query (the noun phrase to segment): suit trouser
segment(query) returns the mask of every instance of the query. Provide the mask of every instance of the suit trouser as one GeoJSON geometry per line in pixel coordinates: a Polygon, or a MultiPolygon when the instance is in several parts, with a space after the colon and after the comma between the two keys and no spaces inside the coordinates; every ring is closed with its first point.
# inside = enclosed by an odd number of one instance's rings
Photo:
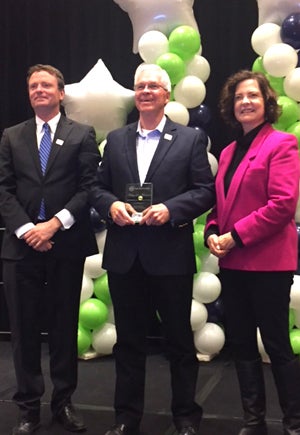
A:
{"type": "Polygon", "coordinates": [[[290,290],[293,280],[293,273],[288,271],[278,272],[255,272],[221,269],[220,274],[222,289],[221,295],[224,305],[226,320],[226,339],[230,345],[233,352],[233,357],[237,360],[244,360],[253,361],[260,357],[257,341],[257,327],[259,327],[262,340],[265,350],[269,356],[272,363],[278,365],[286,364],[295,358],[291,348],[289,336],[289,312],[290,290]]]}
{"type": "Polygon", "coordinates": [[[51,404],[52,412],[56,413],[64,404],[68,403],[77,385],[77,343],[78,315],[84,259],[54,259],[47,253],[32,253],[32,255],[19,261],[3,260],[3,275],[5,292],[8,308],[10,321],[13,356],[17,381],[17,389],[14,399],[22,411],[39,411],[41,397],[45,390],[41,364],[41,330],[40,321],[47,316],[47,326],[50,361],[50,375],[54,388],[52,394],[51,404]]]}
{"type": "Polygon", "coordinates": [[[150,295],[162,322],[166,343],[166,349],[170,364],[172,395],[172,402],[171,406],[175,425],[181,427],[186,424],[199,424],[201,416],[201,409],[194,401],[198,370],[198,362],[195,351],[190,321],[193,276],[188,275],[166,276],[153,276],[146,273],[138,260],[127,274],[119,274],[108,272],[109,285],[115,314],[115,321],[117,333],[117,342],[114,348],[114,352],[116,363],[116,378],[115,401],[116,419],[118,423],[123,423],[133,427],[138,426],[143,414],[144,401],[147,325],[150,295]]]}

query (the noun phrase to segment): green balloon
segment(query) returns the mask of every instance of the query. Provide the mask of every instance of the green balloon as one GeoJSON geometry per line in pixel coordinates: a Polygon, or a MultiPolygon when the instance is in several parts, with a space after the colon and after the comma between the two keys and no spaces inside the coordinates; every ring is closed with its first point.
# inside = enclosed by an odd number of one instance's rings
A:
{"type": "Polygon", "coordinates": [[[290,331],[290,341],[292,348],[293,352],[295,355],[299,355],[300,353],[300,329],[296,328],[290,331]]]}
{"type": "Polygon", "coordinates": [[[286,129],[284,125],[278,122],[277,122],[273,124],[272,124],[275,129],[280,131],[284,131],[282,132],[286,131],[286,129]]]}
{"type": "Polygon", "coordinates": [[[274,77],[267,73],[265,75],[269,82],[271,87],[274,89],[278,96],[283,95],[285,95],[283,83],[284,82],[284,78],[282,77],[274,77]]]}
{"type": "Polygon", "coordinates": [[[300,147],[300,121],[295,122],[295,123],[288,127],[286,131],[290,133],[295,135],[298,141],[298,147],[300,147]]]}
{"type": "Polygon", "coordinates": [[[174,29],[169,36],[169,51],[178,55],[182,59],[186,61],[192,58],[195,54],[199,52],[201,45],[201,41],[199,32],[192,27],[187,25],[183,25],[174,29]]]}
{"type": "Polygon", "coordinates": [[[295,325],[295,314],[294,310],[290,308],[289,311],[289,330],[291,331],[295,325]]]}
{"type": "Polygon", "coordinates": [[[111,303],[112,303],[109,289],[107,273],[104,273],[104,274],[94,280],[94,293],[97,298],[107,305],[111,305],[111,303]]]}
{"type": "Polygon", "coordinates": [[[201,258],[197,255],[195,255],[196,265],[196,274],[200,273],[201,272],[202,262],[201,258]]]}
{"type": "Polygon", "coordinates": [[[85,328],[81,325],[79,323],[78,328],[77,338],[78,348],[78,355],[81,355],[85,353],[90,347],[92,342],[92,338],[91,331],[85,328]]]}
{"type": "Polygon", "coordinates": [[[196,220],[196,225],[201,224],[205,225],[206,224],[206,220],[207,216],[210,212],[212,210],[208,210],[208,211],[199,216],[196,220]]]}
{"type": "Polygon", "coordinates": [[[194,243],[194,247],[196,255],[199,256],[204,252],[205,252],[209,249],[205,246],[204,241],[204,225],[202,224],[196,224],[194,228],[193,239],[194,243]]]}
{"type": "Polygon", "coordinates": [[[107,321],[108,315],[108,308],[103,302],[95,298],[91,298],[81,303],[79,311],[79,321],[82,326],[87,329],[94,329],[99,327],[103,325],[107,321]]]}
{"type": "Polygon", "coordinates": [[[257,57],[252,66],[252,71],[255,72],[259,72],[265,74],[266,74],[266,71],[263,65],[263,60],[262,56],[258,56],[260,57],[257,57]]]}
{"type": "Polygon", "coordinates": [[[185,73],[185,64],[184,62],[177,54],[173,53],[165,53],[158,57],[156,61],[156,63],[168,73],[172,85],[178,84],[177,83],[184,77],[185,73]]]}
{"type": "Polygon", "coordinates": [[[282,112],[278,120],[278,123],[286,128],[288,128],[298,120],[299,114],[299,110],[298,105],[296,101],[286,96],[282,95],[280,96],[279,96],[277,101],[280,106],[281,106],[282,112]]]}

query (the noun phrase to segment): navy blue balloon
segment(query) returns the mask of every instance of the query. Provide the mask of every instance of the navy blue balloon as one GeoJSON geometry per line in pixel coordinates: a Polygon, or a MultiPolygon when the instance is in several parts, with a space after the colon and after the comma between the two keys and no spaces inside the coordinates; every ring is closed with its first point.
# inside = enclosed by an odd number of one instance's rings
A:
{"type": "Polygon", "coordinates": [[[283,42],[290,45],[295,49],[299,49],[300,47],[300,13],[292,13],[283,20],[280,33],[281,34],[281,38],[283,42]]]}
{"type": "Polygon", "coordinates": [[[101,219],[97,211],[92,207],[90,209],[90,218],[94,232],[100,232],[104,230],[105,230],[106,226],[105,222],[102,220],[101,219]]]}
{"type": "Polygon", "coordinates": [[[208,314],[207,322],[218,323],[223,323],[224,321],[224,309],[223,302],[221,296],[218,298],[213,302],[206,304],[205,304],[208,314]]]}
{"type": "Polygon", "coordinates": [[[193,109],[189,109],[189,117],[190,115],[189,123],[188,125],[192,127],[200,127],[205,128],[211,120],[212,117],[210,108],[206,105],[205,104],[201,104],[193,109]]]}

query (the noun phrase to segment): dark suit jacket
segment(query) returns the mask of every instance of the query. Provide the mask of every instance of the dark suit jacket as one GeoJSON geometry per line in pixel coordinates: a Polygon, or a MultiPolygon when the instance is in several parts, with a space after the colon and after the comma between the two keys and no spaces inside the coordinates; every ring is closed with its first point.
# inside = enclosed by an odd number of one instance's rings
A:
{"type": "Polygon", "coordinates": [[[68,230],[59,230],[52,239],[55,243],[49,254],[60,257],[83,257],[96,253],[97,249],[94,236],[89,217],[88,192],[93,182],[100,157],[95,140],[95,133],[93,128],[73,121],[61,115],[55,135],[45,174],[42,174],[39,158],[36,136],[36,124],[34,118],[7,129],[3,133],[0,146],[0,211],[6,228],[2,246],[2,258],[9,259],[21,259],[31,251],[24,241],[20,240],[15,236],[14,231],[25,223],[37,221],[41,199],[45,200],[47,219],[51,218],[57,212],[65,208],[74,216],[76,223],[68,230]]]}
{"type": "MultiPolygon", "coordinates": [[[[173,122],[168,119],[152,161],[145,182],[153,182],[153,204],[164,203],[170,211],[171,221],[161,226],[129,226],[121,227],[108,221],[108,229],[103,259],[103,268],[119,273],[123,273],[129,270],[138,254],[145,270],[149,273],[159,275],[195,273],[195,258],[193,242],[193,219],[202,214],[213,206],[215,200],[214,187],[214,181],[208,161],[205,145],[196,130],[173,122]]],[[[136,150],[136,138],[137,122],[109,133],[103,159],[98,171],[98,185],[92,190],[92,203],[102,218],[107,220],[111,204],[117,200],[126,201],[125,194],[125,187],[127,183],[139,183],[136,150]]]]}

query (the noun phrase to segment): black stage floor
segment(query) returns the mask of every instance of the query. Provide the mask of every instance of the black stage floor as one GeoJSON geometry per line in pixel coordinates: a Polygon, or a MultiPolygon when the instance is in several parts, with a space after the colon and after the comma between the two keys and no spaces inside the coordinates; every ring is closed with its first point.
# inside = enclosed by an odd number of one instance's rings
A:
{"type": "MultiPolygon", "coordinates": [[[[199,362],[199,372],[196,401],[203,406],[204,414],[200,429],[200,435],[234,435],[238,433],[242,423],[242,414],[237,383],[234,366],[225,349],[210,362],[199,362]]],[[[114,360],[112,356],[107,356],[89,360],[79,360],[79,381],[77,390],[73,397],[73,403],[81,412],[88,427],[86,435],[104,435],[107,429],[114,421],[113,401],[114,381],[114,360]]],[[[141,435],[172,435],[176,433],[172,422],[169,408],[170,400],[170,383],[167,360],[165,358],[161,341],[150,339],[149,352],[147,363],[147,372],[145,406],[145,412],[141,429],[141,435]]],[[[10,342],[6,340],[0,340],[0,435],[10,435],[17,418],[18,412],[11,398],[14,392],[15,378],[11,356],[10,342]]],[[[42,361],[46,384],[46,391],[43,398],[42,415],[42,427],[34,433],[38,435],[63,435],[69,433],[51,422],[51,415],[49,409],[49,401],[51,393],[51,385],[49,379],[47,345],[43,342],[43,356],[42,361]]],[[[264,365],[267,394],[267,418],[269,430],[269,435],[277,435],[282,434],[281,423],[281,414],[269,364],[264,365]]]]}

